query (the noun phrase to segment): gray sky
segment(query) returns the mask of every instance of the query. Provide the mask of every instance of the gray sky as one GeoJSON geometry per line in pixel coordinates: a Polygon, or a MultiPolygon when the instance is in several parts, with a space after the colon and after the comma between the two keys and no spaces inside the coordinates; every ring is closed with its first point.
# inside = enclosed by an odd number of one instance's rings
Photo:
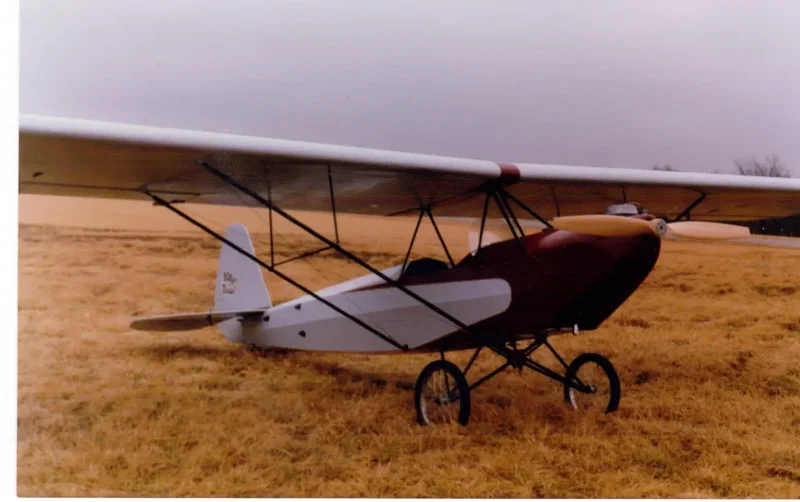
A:
{"type": "Polygon", "coordinates": [[[779,154],[796,175],[800,174],[800,2],[792,0],[748,1],[513,1],[479,2],[450,1],[298,0],[273,1],[73,0],[66,2],[27,0],[21,2],[21,112],[244,134],[505,161],[641,167],[665,162],[683,170],[730,172],[733,158],[779,154]]]}

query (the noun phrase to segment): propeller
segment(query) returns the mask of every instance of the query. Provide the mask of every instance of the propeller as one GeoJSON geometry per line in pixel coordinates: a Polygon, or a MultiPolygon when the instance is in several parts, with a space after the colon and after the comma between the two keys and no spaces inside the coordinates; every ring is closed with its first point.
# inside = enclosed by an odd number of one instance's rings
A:
{"type": "MultiPolygon", "coordinates": [[[[661,219],[648,220],[626,216],[616,215],[580,215],[580,216],[555,217],[550,223],[554,229],[602,237],[628,237],[640,235],[653,234],[661,238],[666,237],[685,239],[726,240],[744,238],[750,236],[750,230],[746,227],[720,223],[691,221],[667,223],[661,219]]],[[[485,230],[481,244],[481,247],[512,238],[506,228],[502,236],[493,231],[485,230]]],[[[469,250],[474,255],[477,249],[479,232],[474,230],[468,234],[469,250]]]]}
{"type": "Polygon", "coordinates": [[[554,228],[591,235],[610,237],[635,236],[652,232],[661,237],[667,236],[676,238],[710,240],[726,240],[750,237],[750,229],[742,226],[711,222],[689,221],[668,223],[660,219],[646,220],[624,216],[606,215],[586,215],[556,218],[551,223],[554,228]]]}
{"type": "Polygon", "coordinates": [[[694,239],[723,240],[745,238],[750,236],[750,232],[749,228],[742,226],[710,222],[694,221],[668,223],[669,230],[667,235],[681,238],[694,239]]]}
{"type": "Polygon", "coordinates": [[[554,218],[550,223],[556,229],[596,236],[609,237],[626,237],[653,233],[662,237],[666,232],[663,220],[656,220],[648,221],[641,219],[623,216],[607,215],[580,215],[554,218]]]}

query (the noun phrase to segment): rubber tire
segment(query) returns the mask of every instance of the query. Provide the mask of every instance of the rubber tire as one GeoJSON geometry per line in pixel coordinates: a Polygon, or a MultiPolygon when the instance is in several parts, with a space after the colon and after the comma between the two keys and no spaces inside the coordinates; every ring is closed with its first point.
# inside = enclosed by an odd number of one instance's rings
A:
{"type": "Polygon", "coordinates": [[[418,424],[424,426],[428,425],[425,421],[421,408],[421,397],[423,386],[428,377],[435,371],[440,369],[446,371],[453,379],[459,391],[459,399],[460,407],[458,421],[462,426],[466,426],[469,420],[471,411],[470,388],[463,373],[454,363],[444,360],[437,360],[428,364],[421,372],[416,382],[414,400],[418,424]]]}
{"type": "Polygon", "coordinates": [[[616,410],[619,404],[621,394],[620,381],[617,373],[613,365],[608,359],[601,355],[596,353],[584,353],[575,358],[568,367],[565,375],[564,392],[564,399],[571,407],[570,391],[571,387],[568,383],[575,377],[581,367],[586,363],[591,362],[595,363],[602,368],[609,380],[610,390],[610,394],[609,403],[605,413],[610,413],[616,410]]]}

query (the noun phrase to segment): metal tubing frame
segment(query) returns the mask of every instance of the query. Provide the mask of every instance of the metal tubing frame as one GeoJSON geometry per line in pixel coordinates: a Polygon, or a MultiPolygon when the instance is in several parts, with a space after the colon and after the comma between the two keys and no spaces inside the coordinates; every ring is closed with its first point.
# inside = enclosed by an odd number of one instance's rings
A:
{"type": "Polygon", "coordinates": [[[335,241],[338,245],[339,241],[339,236],[337,216],[333,184],[332,175],[330,164],[327,164],[327,173],[329,185],[329,189],[330,195],[334,226],[335,234],[335,241]]]}
{"type": "Polygon", "coordinates": [[[567,363],[563,360],[563,359],[555,350],[545,338],[542,343],[543,345],[547,347],[550,351],[557,359],[562,365],[566,371],[568,367],[567,363]]]}
{"type": "Polygon", "coordinates": [[[309,257],[323,252],[332,249],[329,245],[324,247],[309,251],[301,254],[276,263],[273,262],[272,266],[275,267],[297,260],[309,257]]]}
{"type": "Polygon", "coordinates": [[[424,211],[420,211],[420,212],[410,243],[406,254],[403,262],[402,271],[405,271],[411,251],[413,247],[422,219],[424,215],[424,211]]]}
{"type": "MultiPolygon", "coordinates": [[[[293,261],[311,256],[325,251],[332,248],[327,246],[295,256],[279,262],[275,263],[274,242],[274,232],[273,225],[272,208],[268,207],[268,221],[270,237],[270,263],[273,268],[293,261]]],[[[330,164],[327,164],[327,174],[329,191],[336,243],[340,243],[338,225],[338,215],[336,209],[335,198],[332,175],[330,164]]],[[[266,199],[271,200],[271,184],[267,183],[267,188],[268,194],[266,199]]]]}
{"type": "Polygon", "coordinates": [[[471,391],[478,387],[498,374],[503,371],[508,367],[511,366],[511,362],[509,360],[502,364],[502,365],[469,386],[469,390],[471,391]]]}
{"type": "Polygon", "coordinates": [[[405,271],[410,255],[412,249],[421,224],[422,219],[426,215],[429,217],[438,238],[445,252],[451,267],[455,266],[454,261],[439,230],[432,213],[430,206],[425,206],[420,209],[419,216],[408,248],[403,262],[403,266],[401,270],[405,271]]]}
{"type": "Polygon", "coordinates": [[[216,239],[226,244],[241,254],[299,289],[315,299],[319,301],[395,347],[403,351],[409,351],[408,345],[402,345],[392,338],[384,334],[352,315],[337,306],[299,283],[278,270],[274,267],[267,264],[253,255],[187,214],[176,208],[171,204],[153,193],[145,191],[157,204],[164,206],[184,219],[202,230],[216,239]]]}
{"type": "Polygon", "coordinates": [[[481,346],[482,347],[478,347],[472,356],[462,372],[465,376],[477,358],[483,347],[481,346]]]}
{"type": "MultiPolygon", "coordinates": [[[[517,204],[517,205],[543,224],[548,228],[553,228],[552,225],[540,216],[512,194],[506,190],[502,190],[504,197],[506,197],[517,204]]],[[[556,199],[557,210],[557,214],[560,215],[560,208],[556,199]]],[[[553,192],[553,193],[555,197],[555,193],[553,192]]]]}
{"type": "MultiPolygon", "coordinates": [[[[566,370],[568,366],[561,356],[554,349],[547,340],[545,336],[538,337],[529,346],[524,349],[506,349],[505,353],[506,361],[493,371],[478,380],[469,387],[471,391],[486,382],[509,367],[514,367],[516,362],[520,362],[520,367],[524,367],[562,384],[566,384],[566,376],[562,375],[547,367],[531,359],[530,355],[538,349],[544,346],[548,348],[558,360],[566,370]]],[[[473,364],[477,357],[483,347],[479,347],[469,361],[462,373],[466,374],[473,364]]],[[[573,385],[577,390],[585,392],[584,384],[576,377],[577,386],[573,385]]]]}
{"type": "MultiPolygon", "coordinates": [[[[271,264],[273,268],[275,266],[274,257],[274,242],[273,223],[272,210],[273,209],[269,208],[269,221],[270,243],[270,254],[271,264]]],[[[271,184],[268,184],[268,198],[272,199],[271,198],[271,184]]]]}
{"type": "Polygon", "coordinates": [[[522,239],[525,237],[525,232],[519,221],[516,216],[511,206],[508,202],[508,193],[504,190],[499,192],[501,198],[512,220],[520,233],[522,239]]]}
{"type": "Polygon", "coordinates": [[[509,215],[508,215],[500,197],[497,190],[492,192],[492,197],[494,198],[497,205],[513,236],[516,241],[521,243],[521,237],[519,237],[512,221],[509,215]]]}
{"type": "Polygon", "coordinates": [[[526,359],[522,362],[524,366],[551,379],[559,382],[563,384],[566,383],[565,377],[548,368],[537,362],[530,359],[526,359]]]}
{"type": "Polygon", "coordinates": [[[703,202],[708,195],[705,193],[701,193],[701,196],[692,203],[673,220],[673,222],[677,222],[684,218],[688,221],[691,219],[691,211],[702,202],[703,202]]]}
{"type": "Polygon", "coordinates": [[[490,196],[487,191],[486,195],[483,208],[480,230],[476,253],[480,251],[485,227],[485,224],[488,212],[488,207],[490,196]]]}
{"type": "Polygon", "coordinates": [[[430,220],[438,238],[445,252],[451,267],[455,267],[455,263],[449,251],[436,223],[431,211],[430,206],[425,206],[424,210],[427,214],[430,220]]]}
{"type": "MultiPolygon", "coordinates": [[[[554,185],[550,185],[550,191],[553,198],[553,201],[556,207],[556,217],[560,217],[561,215],[560,208],[560,204],[557,195],[553,186],[554,185]]],[[[538,215],[535,217],[541,221],[545,221],[540,218],[539,219],[538,215]]],[[[549,223],[545,222],[545,224],[549,226],[549,223]]]]}

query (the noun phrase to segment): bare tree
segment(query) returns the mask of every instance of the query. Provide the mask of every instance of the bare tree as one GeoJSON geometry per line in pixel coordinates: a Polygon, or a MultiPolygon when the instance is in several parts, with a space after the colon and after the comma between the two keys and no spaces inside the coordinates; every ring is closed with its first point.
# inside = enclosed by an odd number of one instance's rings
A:
{"type": "Polygon", "coordinates": [[[668,171],[675,172],[679,171],[678,169],[674,168],[669,164],[655,164],[652,168],[652,170],[659,171],[668,171]]]}
{"type": "Polygon", "coordinates": [[[754,158],[744,161],[739,160],[735,161],[735,165],[739,174],[749,176],[776,177],[791,178],[792,174],[791,170],[784,166],[780,158],[776,155],[767,156],[763,162],[759,162],[754,158]]]}

